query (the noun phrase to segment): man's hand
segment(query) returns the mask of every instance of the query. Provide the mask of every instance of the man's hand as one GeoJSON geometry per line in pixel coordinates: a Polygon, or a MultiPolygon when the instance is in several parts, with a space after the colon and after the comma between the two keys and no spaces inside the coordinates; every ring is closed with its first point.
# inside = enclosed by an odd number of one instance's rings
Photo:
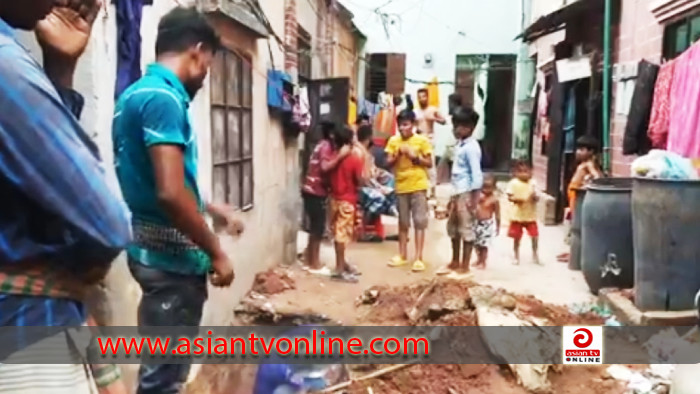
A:
{"type": "Polygon", "coordinates": [[[238,219],[235,214],[236,210],[228,205],[226,204],[212,203],[208,203],[206,208],[208,213],[211,215],[214,220],[215,231],[218,232],[223,228],[229,234],[236,237],[241,235],[245,229],[245,226],[242,220],[238,219]]]}
{"type": "Polygon", "coordinates": [[[56,5],[46,18],[38,23],[35,31],[38,41],[44,52],[45,60],[57,60],[55,59],[46,59],[46,57],[57,58],[64,62],[75,61],[82,55],[88,43],[93,24],[101,6],[101,0],[56,0],[56,5]]]}
{"type": "Polygon", "coordinates": [[[216,287],[226,287],[230,286],[234,279],[235,275],[232,264],[228,257],[225,253],[222,253],[218,256],[212,257],[212,267],[214,271],[210,278],[210,283],[216,287]]]}
{"type": "Polygon", "coordinates": [[[404,153],[409,159],[414,160],[418,158],[418,157],[415,151],[411,148],[407,146],[408,147],[405,147],[404,153]]]}

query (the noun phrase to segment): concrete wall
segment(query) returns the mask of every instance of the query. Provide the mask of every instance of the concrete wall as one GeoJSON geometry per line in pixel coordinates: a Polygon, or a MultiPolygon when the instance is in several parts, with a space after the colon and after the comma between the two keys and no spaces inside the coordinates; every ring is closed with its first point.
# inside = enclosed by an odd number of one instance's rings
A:
{"type": "Polygon", "coordinates": [[[330,19],[326,17],[327,13],[327,8],[325,4],[325,0],[296,0],[296,17],[298,26],[304,29],[312,38],[312,78],[315,79],[325,78],[331,75],[331,64],[330,60],[332,48],[331,37],[327,36],[327,25],[330,19]]]}
{"type": "Polygon", "coordinates": [[[334,21],[332,54],[333,58],[333,68],[332,77],[346,77],[350,78],[350,86],[356,93],[358,90],[358,52],[357,39],[350,21],[348,21],[336,12],[333,16],[334,21]]]}
{"type": "MultiPolygon", "coordinates": [[[[266,73],[271,61],[266,40],[256,38],[247,30],[222,17],[217,17],[212,20],[222,36],[224,44],[234,50],[248,54],[252,60],[253,72],[253,98],[254,208],[241,214],[246,226],[246,233],[238,240],[223,236],[222,240],[235,265],[236,279],[232,287],[224,290],[211,288],[202,323],[206,325],[228,325],[232,321],[234,307],[249,288],[256,273],[276,264],[293,262],[296,254],[296,236],[298,228],[298,213],[300,209],[297,145],[295,141],[285,141],[279,121],[270,118],[267,106],[266,73]]],[[[85,96],[86,104],[81,122],[99,145],[112,182],[116,185],[112,164],[111,124],[114,104],[113,96],[116,67],[116,14],[113,6],[108,6],[97,18],[88,49],[80,61],[75,79],[77,89],[85,96]]],[[[107,302],[102,304],[104,319],[109,325],[135,325],[140,290],[126,269],[125,258],[121,257],[115,263],[106,285],[107,302]]],[[[212,180],[209,84],[205,83],[203,88],[191,104],[190,113],[197,131],[200,151],[200,182],[202,190],[212,190],[212,180]]],[[[155,61],[154,54],[156,26],[161,16],[177,5],[174,0],[154,0],[154,6],[145,6],[141,30],[143,39],[142,65],[155,61]]],[[[276,32],[284,32],[284,3],[278,0],[261,0],[261,5],[276,32]]],[[[32,34],[22,33],[21,39],[39,59],[39,50],[32,34]]],[[[275,66],[283,67],[284,57],[279,46],[273,43],[272,48],[275,66]]],[[[127,383],[134,383],[136,366],[124,366],[127,383]]]]}

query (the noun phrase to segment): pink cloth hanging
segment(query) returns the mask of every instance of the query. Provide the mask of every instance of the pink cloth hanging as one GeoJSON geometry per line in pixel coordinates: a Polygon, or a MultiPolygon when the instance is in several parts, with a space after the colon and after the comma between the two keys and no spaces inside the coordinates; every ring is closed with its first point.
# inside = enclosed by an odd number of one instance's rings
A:
{"type": "Polygon", "coordinates": [[[681,155],[688,158],[700,158],[700,45],[695,44],[680,56],[676,61],[675,69],[671,91],[669,134],[667,150],[681,155]]]}
{"type": "Polygon", "coordinates": [[[676,63],[675,60],[666,63],[661,66],[655,85],[653,101],[648,131],[648,135],[653,148],[658,149],[666,149],[668,137],[670,118],[670,108],[671,90],[676,63]]]}

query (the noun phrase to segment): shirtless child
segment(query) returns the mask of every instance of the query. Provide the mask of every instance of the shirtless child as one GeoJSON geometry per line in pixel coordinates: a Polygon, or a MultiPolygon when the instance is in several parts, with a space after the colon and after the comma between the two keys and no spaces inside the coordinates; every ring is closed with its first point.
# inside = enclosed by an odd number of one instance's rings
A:
{"type": "Polygon", "coordinates": [[[577,189],[585,186],[593,180],[604,176],[598,164],[597,155],[599,145],[596,138],[588,135],[584,135],[577,140],[577,147],[576,154],[577,168],[570,182],[568,189],[569,208],[572,213],[575,205],[576,189],[577,189]]]}
{"type": "MultiPolygon", "coordinates": [[[[599,147],[598,141],[595,137],[588,135],[584,135],[576,141],[577,148],[576,155],[577,168],[567,188],[567,197],[569,206],[568,213],[569,220],[573,220],[573,216],[576,202],[576,190],[583,188],[589,183],[596,179],[603,177],[598,161],[597,155],[599,147]]],[[[567,252],[557,255],[557,260],[561,262],[568,262],[570,258],[570,254],[567,252]]]]}
{"type": "Polygon", "coordinates": [[[475,245],[477,253],[477,261],[474,267],[481,269],[485,269],[488,256],[488,249],[494,236],[499,235],[501,226],[500,203],[498,198],[495,194],[496,184],[495,178],[491,173],[485,176],[481,193],[477,208],[475,228],[475,245]]]}

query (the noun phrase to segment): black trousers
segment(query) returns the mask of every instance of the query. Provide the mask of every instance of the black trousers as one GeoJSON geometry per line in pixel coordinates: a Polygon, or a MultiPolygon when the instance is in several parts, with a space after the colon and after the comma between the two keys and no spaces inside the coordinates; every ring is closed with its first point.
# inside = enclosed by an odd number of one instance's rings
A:
{"type": "MultiPolygon", "coordinates": [[[[183,275],[150,268],[129,257],[129,266],[131,273],[142,289],[143,294],[138,310],[138,327],[159,326],[192,326],[192,336],[196,335],[202,315],[204,302],[207,298],[207,287],[206,276],[183,275]]],[[[179,394],[188,376],[191,364],[150,364],[143,362],[139,371],[139,382],[137,394],[179,394]]]]}

